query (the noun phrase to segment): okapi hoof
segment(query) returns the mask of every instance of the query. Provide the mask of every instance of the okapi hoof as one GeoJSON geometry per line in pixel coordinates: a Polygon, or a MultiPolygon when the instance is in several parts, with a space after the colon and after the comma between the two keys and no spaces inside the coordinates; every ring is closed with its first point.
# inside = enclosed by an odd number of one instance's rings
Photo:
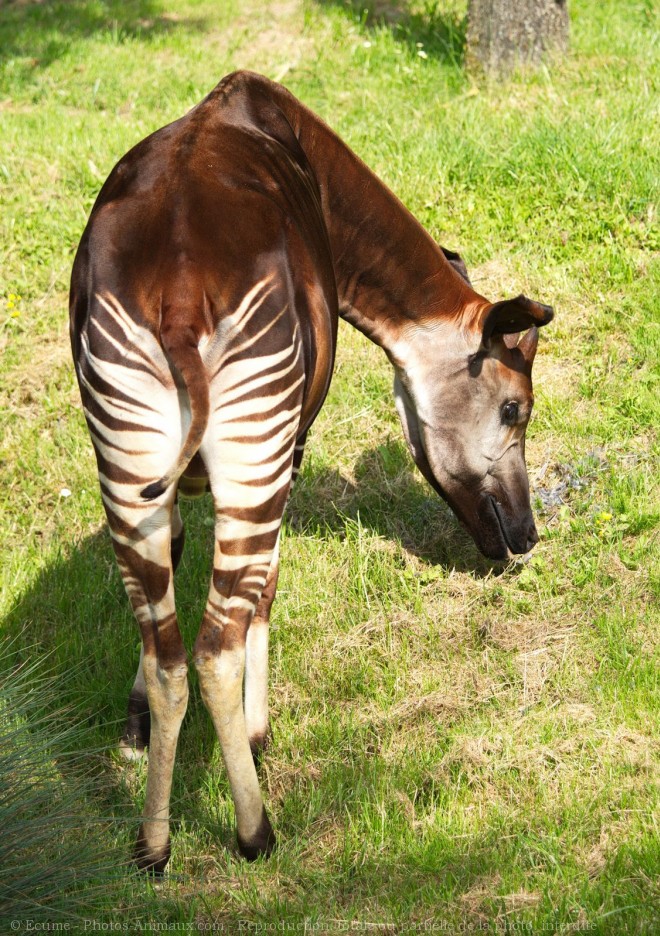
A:
{"type": "Polygon", "coordinates": [[[129,697],[127,719],[124,732],[120,740],[119,749],[123,757],[128,760],[138,760],[143,756],[150,739],[150,712],[146,697],[136,692],[132,691],[129,697]]]}
{"type": "Polygon", "coordinates": [[[249,742],[254,764],[257,769],[261,766],[264,754],[268,749],[270,742],[270,732],[254,735],[249,742]]]}
{"type": "Polygon", "coordinates": [[[276,845],[276,837],[264,808],[258,829],[250,839],[244,839],[237,833],[238,846],[240,854],[248,861],[254,861],[260,857],[268,857],[272,852],[276,845]]]}
{"type": "Polygon", "coordinates": [[[158,877],[163,875],[169,860],[171,852],[170,838],[168,837],[167,842],[164,848],[155,850],[148,846],[144,834],[143,826],[141,826],[135,846],[133,858],[138,870],[142,872],[158,877]]]}

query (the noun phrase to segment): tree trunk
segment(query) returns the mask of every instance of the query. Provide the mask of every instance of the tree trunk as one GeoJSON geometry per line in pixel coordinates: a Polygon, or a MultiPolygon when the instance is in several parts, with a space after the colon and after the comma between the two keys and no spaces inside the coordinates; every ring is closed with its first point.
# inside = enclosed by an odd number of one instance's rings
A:
{"type": "Polygon", "coordinates": [[[552,51],[563,52],[567,50],[569,25],[566,0],[470,0],[468,10],[467,53],[467,65],[470,70],[484,71],[488,74],[505,74],[520,64],[539,65],[545,53],[552,51]]]}

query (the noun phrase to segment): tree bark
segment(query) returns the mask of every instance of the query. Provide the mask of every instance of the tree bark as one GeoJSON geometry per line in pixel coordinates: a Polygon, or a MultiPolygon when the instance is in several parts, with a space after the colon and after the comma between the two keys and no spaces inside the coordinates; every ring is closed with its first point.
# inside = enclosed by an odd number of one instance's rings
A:
{"type": "Polygon", "coordinates": [[[504,75],[520,64],[538,66],[548,52],[566,52],[569,28],[567,0],[470,0],[468,10],[467,52],[466,60],[469,71],[482,71],[487,74],[504,75]]]}

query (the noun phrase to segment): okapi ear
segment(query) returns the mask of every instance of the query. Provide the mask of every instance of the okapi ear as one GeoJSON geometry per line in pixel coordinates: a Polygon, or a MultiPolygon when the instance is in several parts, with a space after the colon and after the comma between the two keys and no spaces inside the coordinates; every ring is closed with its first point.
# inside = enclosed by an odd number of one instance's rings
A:
{"type": "Polygon", "coordinates": [[[523,357],[531,368],[538,346],[538,328],[534,326],[525,333],[520,341],[517,345],[518,350],[522,353],[523,357]]]}
{"type": "Polygon", "coordinates": [[[502,334],[502,338],[507,348],[511,350],[517,348],[521,353],[527,364],[531,367],[535,356],[538,344],[538,327],[533,326],[522,334],[522,339],[520,332],[502,334]]]}
{"type": "Polygon", "coordinates": [[[511,334],[527,330],[533,326],[540,327],[550,322],[553,317],[553,308],[531,300],[521,294],[517,298],[501,301],[493,304],[485,310],[481,321],[482,343],[486,346],[494,336],[498,335],[511,334]]]}
{"type": "Polygon", "coordinates": [[[503,337],[504,342],[509,349],[513,349],[517,346],[520,339],[521,333],[519,332],[504,334],[503,337]]]}
{"type": "Polygon", "coordinates": [[[456,252],[445,249],[444,247],[439,247],[447,260],[457,273],[466,281],[469,286],[471,284],[466,266],[461,256],[456,252]]]}

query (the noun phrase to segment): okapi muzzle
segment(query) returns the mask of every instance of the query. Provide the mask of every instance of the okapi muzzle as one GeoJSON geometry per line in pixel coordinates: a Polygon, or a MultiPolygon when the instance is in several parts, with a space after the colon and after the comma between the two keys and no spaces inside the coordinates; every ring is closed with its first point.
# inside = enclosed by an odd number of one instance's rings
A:
{"type": "Polygon", "coordinates": [[[472,288],[460,255],[440,248],[395,196],[317,116],[280,86],[258,75],[239,71],[227,77],[189,113],[140,142],[119,161],[100,191],[74,260],[70,296],[71,344],[82,401],[97,461],[100,489],[117,560],[143,639],[121,750],[128,759],[150,751],[143,820],[134,855],[139,868],[161,873],[170,856],[169,807],[176,746],[188,699],[188,655],[178,625],[173,576],[186,542],[177,494],[198,495],[210,489],[215,517],[213,569],[206,606],[192,653],[202,697],[216,729],[234,801],[239,849],[248,860],[271,852],[276,838],[265,809],[255,764],[268,741],[268,624],[278,580],[280,528],[289,492],[301,462],[307,433],[323,404],[332,376],[339,315],[383,349],[396,369],[396,402],[413,458],[432,487],[446,499],[485,555],[498,559],[528,550],[536,542],[524,458],[524,437],[532,406],[531,372],[539,327],[551,320],[551,309],[522,297],[492,304],[472,288]]]}

